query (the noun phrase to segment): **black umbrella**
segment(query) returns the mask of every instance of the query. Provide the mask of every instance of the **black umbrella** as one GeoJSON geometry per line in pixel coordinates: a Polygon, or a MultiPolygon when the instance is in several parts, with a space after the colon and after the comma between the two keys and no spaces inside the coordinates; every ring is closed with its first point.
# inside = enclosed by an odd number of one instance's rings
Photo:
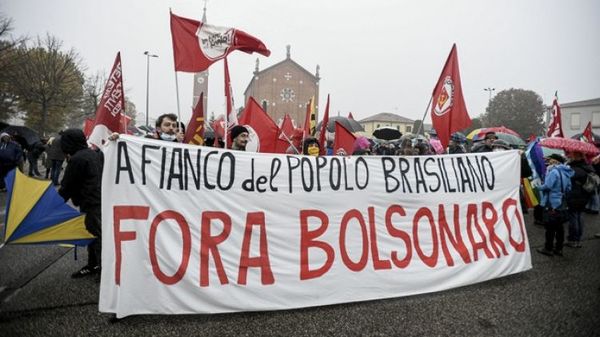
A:
{"type": "Polygon", "coordinates": [[[373,136],[379,139],[386,140],[392,140],[399,139],[402,135],[402,134],[398,129],[391,127],[385,127],[385,126],[377,129],[373,131],[373,136]]]}
{"type": "MultiPolygon", "coordinates": [[[[335,132],[335,123],[336,121],[343,125],[348,131],[353,132],[364,131],[364,129],[358,122],[353,119],[350,119],[346,117],[340,116],[329,117],[329,121],[327,127],[327,131],[331,132],[335,132]]],[[[321,123],[320,121],[316,127],[316,131],[319,132],[321,129],[321,123]]]]}
{"type": "Polygon", "coordinates": [[[37,132],[27,127],[23,126],[11,126],[4,127],[0,132],[7,133],[12,136],[12,138],[20,144],[26,149],[31,149],[33,145],[41,141],[41,140],[37,132]]]}

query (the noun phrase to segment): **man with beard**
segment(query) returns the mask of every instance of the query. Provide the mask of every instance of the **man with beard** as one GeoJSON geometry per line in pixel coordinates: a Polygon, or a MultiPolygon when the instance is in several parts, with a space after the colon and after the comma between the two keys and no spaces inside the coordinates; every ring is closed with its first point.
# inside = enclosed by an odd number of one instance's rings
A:
{"type": "Polygon", "coordinates": [[[231,133],[232,147],[230,147],[234,150],[245,151],[249,138],[249,132],[247,128],[241,125],[235,125],[231,130],[230,135],[231,133]]]}

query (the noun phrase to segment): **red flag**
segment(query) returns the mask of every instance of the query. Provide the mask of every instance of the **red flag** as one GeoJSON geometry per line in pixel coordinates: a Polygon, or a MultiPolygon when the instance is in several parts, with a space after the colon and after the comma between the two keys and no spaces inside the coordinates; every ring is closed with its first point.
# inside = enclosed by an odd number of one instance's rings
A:
{"type": "Polygon", "coordinates": [[[87,137],[91,134],[94,127],[95,121],[94,119],[90,118],[86,118],[84,122],[83,131],[85,136],[87,137]]]}
{"type": "Polygon", "coordinates": [[[462,92],[462,88],[459,70],[458,59],[456,46],[454,43],[447,59],[441,74],[435,87],[432,96],[433,103],[431,113],[433,128],[437,131],[438,137],[444,149],[447,147],[451,134],[455,132],[466,128],[471,125],[471,120],[467,111],[462,92]]]}
{"type": "Polygon", "coordinates": [[[247,151],[253,151],[267,153],[274,153],[276,150],[279,133],[279,129],[276,124],[271,118],[252,97],[250,97],[242,114],[239,123],[249,129],[249,135],[250,139],[246,148],[247,151]]]}
{"type": "Polygon", "coordinates": [[[330,97],[328,93],[327,100],[325,111],[323,119],[321,123],[321,128],[319,138],[320,151],[320,155],[326,155],[327,153],[326,138],[327,128],[329,121],[329,111],[330,97]]]}
{"type": "Polygon", "coordinates": [[[189,144],[204,145],[204,120],[203,97],[204,93],[202,92],[195,107],[194,107],[192,115],[185,134],[183,142],[189,144]]]}
{"type": "Polygon", "coordinates": [[[170,20],[175,66],[175,71],[192,72],[200,72],[206,70],[213,63],[225,57],[234,50],[239,50],[248,53],[256,52],[265,56],[269,56],[270,52],[262,41],[240,30],[232,28],[215,26],[175,15],[171,13],[170,20]]]}
{"type": "Polygon", "coordinates": [[[126,133],[127,126],[122,124],[122,117],[125,107],[125,98],[122,77],[122,72],[120,52],[116,56],[114,64],[107,82],[104,89],[103,95],[96,111],[94,128],[87,141],[99,147],[106,141],[112,132],[126,133]]]}
{"type": "Polygon", "coordinates": [[[293,122],[289,114],[286,114],[279,129],[279,135],[276,146],[275,153],[286,153],[287,149],[290,147],[290,143],[292,139],[292,135],[294,130],[293,122]]]}
{"type": "Polygon", "coordinates": [[[589,121],[582,135],[581,140],[589,143],[594,144],[594,137],[593,135],[591,121],[589,121]]]}
{"type": "Polygon", "coordinates": [[[286,141],[292,138],[292,134],[294,130],[294,126],[290,115],[286,114],[283,119],[282,124],[280,128],[280,134],[279,138],[286,141]]]}
{"type": "Polygon", "coordinates": [[[353,151],[353,148],[356,137],[340,123],[336,121],[335,124],[335,133],[333,153],[337,153],[340,148],[343,148],[348,155],[351,155],[353,151]]]}
{"type": "Polygon", "coordinates": [[[349,111],[348,117],[346,118],[354,120],[354,118],[351,111],[350,113],[349,111]]]}
{"type": "Polygon", "coordinates": [[[550,124],[547,131],[547,137],[564,137],[562,129],[562,122],[561,111],[560,106],[558,102],[557,92],[555,92],[555,96],[553,100],[552,110],[552,114],[550,124]]]}

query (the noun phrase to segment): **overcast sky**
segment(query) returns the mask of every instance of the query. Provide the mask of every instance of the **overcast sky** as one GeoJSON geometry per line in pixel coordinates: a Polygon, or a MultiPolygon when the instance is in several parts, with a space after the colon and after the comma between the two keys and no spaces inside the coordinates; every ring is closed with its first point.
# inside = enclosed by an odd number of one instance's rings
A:
{"type": "MultiPolygon", "coordinates": [[[[346,115],[351,111],[357,120],[381,112],[393,112],[412,119],[421,118],[452,44],[457,43],[463,90],[469,114],[474,118],[486,110],[488,95],[484,88],[495,88],[496,92],[514,87],[532,90],[540,94],[546,104],[551,103],[554,91],[559,90],[559,100],[563,103],[600,97],[600,1],[593,0],[415,1],[381,0],[358,1],[320,0],[209,0],[207,4],[207,22],[241,29],[261,39],[272,52],[271,57],[235,52],[229,57],[236,106],[242,105],[243,92],[251,79],[256,58],[260,59],[261,70],[285,59],[286,45],[291,44],[291,58],[313,73],[318,63],[321,77],[320,91],[322,107],[327,94],[331,94],[331,113],[346,115]]],[[[204,2],[199,0],[101,0],[0,0],[0,13],[14,20],[14,35],[38,36],[49,33],[62,40],[65,48],[73,48],[80,54],[89,74],[110,71],[116,52],[121,50],[126,93],[143,113],[146,105],[146,49],[160,57],[150,61],[150,118],[169,112],[176,112],[175,80],[169,23],[169,8],[181,16],[200,20],[204,2]]],[[[210,67],[208,113],[221,114],[224,110],[222,61],[210,67]]],[[[192,74],[178,73],[182,120],[189,120],[192,101],[192,74]]]]}

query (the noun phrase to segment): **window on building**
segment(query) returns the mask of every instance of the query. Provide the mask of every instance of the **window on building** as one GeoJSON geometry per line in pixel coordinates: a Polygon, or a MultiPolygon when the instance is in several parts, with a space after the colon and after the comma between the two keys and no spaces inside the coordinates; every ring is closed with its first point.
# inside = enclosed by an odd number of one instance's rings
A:
{"type": "Polygon", "coordinates": [[[400,128],[400,125],[396,125],[396,128],[399,132],[400,128]]]}
{"type": "Polygon", "coordinates": [[[595,111],[597,112],[592,112],[592,127],[600,127],[600,111],[595,111]]]}
{"type": "Polygon", "coordinates": [[[380,123],[379,125],[378,123],[376,128],[379,128],[380,127],[380,123]]]}
{"type": "Polygon", "coordinates": [[[572,130],[579,130],[581,126],[580,125],[580,113],[572,113],[570,119],[570,126],[572,130]]]}
{"type": "Polygon", "coordinates": [[[412,126],[407,125],[406,128],[406,132],[412,132],[412,126]]]}
{"type": "Polygon", "coordinates": [[[264,99],[263,99],[261,103],[262,107],[262,108],[265,112],[269,111],[267,110],[268,106],[268,101],[264,99]]]}

